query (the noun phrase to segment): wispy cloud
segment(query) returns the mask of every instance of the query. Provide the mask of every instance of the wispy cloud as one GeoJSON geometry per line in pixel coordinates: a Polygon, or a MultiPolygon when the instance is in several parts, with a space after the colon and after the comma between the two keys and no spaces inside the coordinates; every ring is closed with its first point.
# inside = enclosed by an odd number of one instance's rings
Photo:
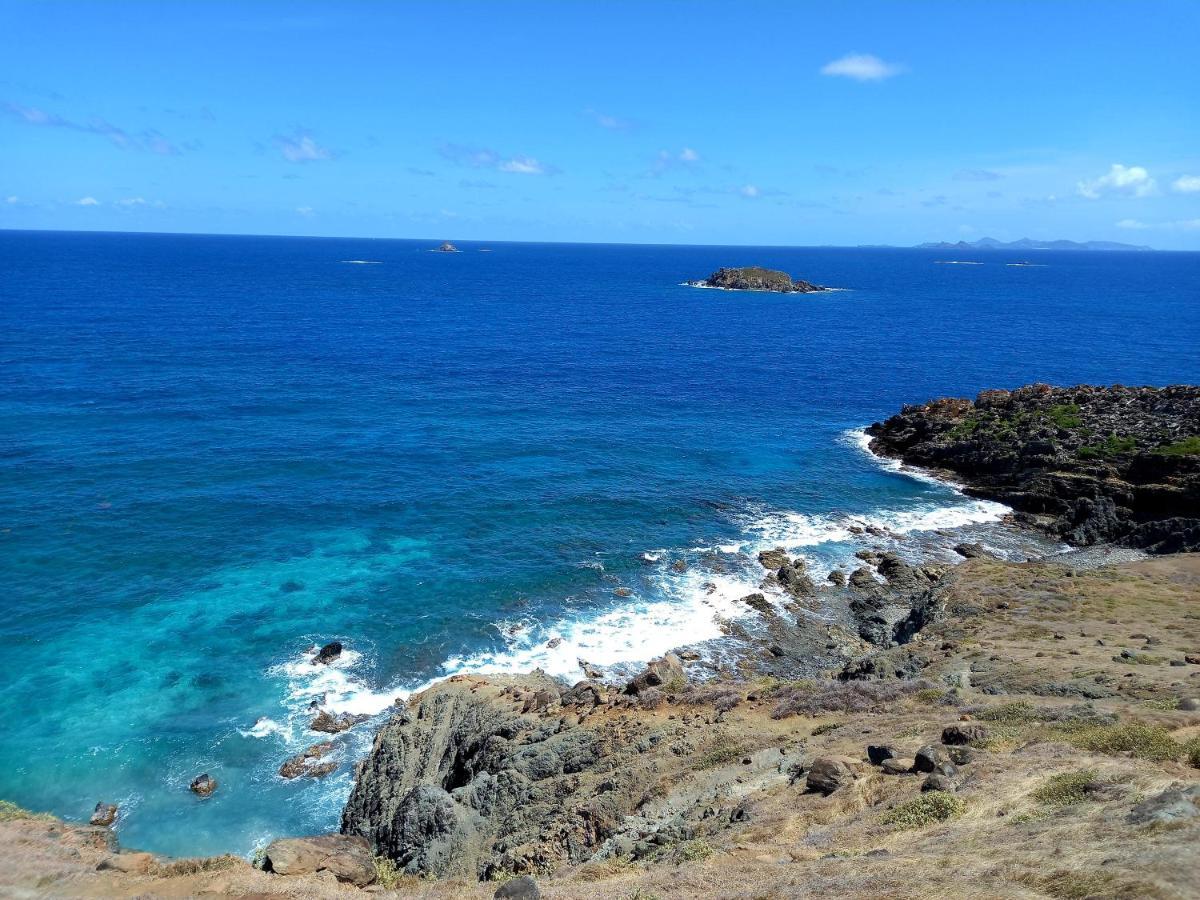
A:
{"type": "Polygon", "coordinates": [[[820,73],[827,76],[844,77],[863,82],[884,80],[905,72],[906,68],[901,65],[888,63],[876,56],[869,54],[857,54],[851,53],[828,63],[820,69],[820,73]]]}
{"type": "Polygon", "coordinates": [[[1195,231],[1200,230],[1200,218],[1149,223],[1137,219],[1127,218],[1116,223],[1116,227],[1131,230],[1178,230],[1195,231]]]}
{"type": "Polygon", "coordinates": [[[307,129],[297,128],[291,135],[275,135],[273,140],[285,160],[292,163],[304,163],[334,160],[338,154],[334,151],[318,143],[307,129]]]}
{"type": "Polygon", "coordinates": [[[1180,193],[1195,193],[1200,192],[1200,176],[1188,175],[1183,175],[1176,179],[1171,186],[1173,191],[1180,193]]]}
{"type": "Polygon", "coordinates": [[[1146,169],[1140,166],[1127,167],[1121,164],[1113,164],[1108,173],[1093,180],[1077,182],[1077,191],[1079,195],[1089,199],[1098,199],[1105,195],[1141,197],[1151,196],[1157,192],[1157,184],[1146,169]]]}
{"type": "Polygon", "coordinates": [[[680,151],[660,150],[651,168],[651,174],[658,176],[673,169],[694,167],[700,162],[701,156],[693,147],[683,147],[680,151]]]}
{"type": "Polygon", "coordinates": [[[167,204],[160,200],[148,200],[138,195],[137,197],[125,198],[117,200],[114,205],[122,209],[135,209],[142,208],[165,209],[167,204]]]}
{"type": "Polygon", "coordinates": [[[585,112],[596,124],[605,129],[616,131],[631,131],[634,127],[634,123],[630,120],[607,114],[592,108],[588,108],[585,112]]]}
{"type": "Polygon", "coordinates": [[[296,208],[295,212],[299,215],[306,218],[312,216],[316,213],[313,208],[309,206],[301,206],[296,208]]]}
{"type": "Polygon", "coordinates": [[[758,198],[761,194],[760,188],[752,184],[746,184],[739,189],[739,193],[744,197],[749,198],[758,198]]]}
{"type": "Polygon", "coordinates": [[[97,199],[91,196],[85,196],[76,201],[75,200],[75,205],[86,207],[98,206],[102,204],[97,199]]]}
{"type": "Polygon", "coordinates": [[[960,181],[981,182],[987,182],[1001,180],[1006,176],[990,170],[982,169],[958,169],[953,176],[954,180],[960,181]]]}
{"type": "Polygon", "coordinates": [[[488,168],[511,174],[530,175],[551,175],[559,173],[559,168],[544,163],[533,157],[521,154],[506,156],[490,149],[470,147],[449,143],[444,143],[438,147],[438,154],[452,163],[473,168],[488,168]]]}
{"type": "Polygon", "coordinates": [[[144,151],[162,155],[176,155],[183,151],[155,129],[147,129],[136,133],[132,133],[101,118],[93,117],[84,122],[75,121],[36,107],[31,107],[8,101],[1,101],[0,111],[19,122],[35,127],[58,128],[103,137],[119,149],[144,151]]]}

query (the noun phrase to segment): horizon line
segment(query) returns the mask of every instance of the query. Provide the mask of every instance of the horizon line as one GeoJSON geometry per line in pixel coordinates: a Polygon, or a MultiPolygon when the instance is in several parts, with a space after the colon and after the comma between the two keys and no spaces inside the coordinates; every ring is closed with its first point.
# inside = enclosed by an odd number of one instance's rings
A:
{"type": "MultiPolygon", "coordinates": [[[[405,241],[437,243],[443,241],[455,242],[448,238],[441,238],[346,235],[320,235],[242,232],[167,231],[99,229],[47,228],[0,228],[1,233],[80,234],[217,237],[246,237],[330,240],[405,241]]],[[[918,244],[906,245],[878,243],[839,244],[760,244],[684,243],[645,241],[568,241],[459,238],[457,242],[468,243],[518,244],[540,244],[586,246],[708,247],[735,247],[779,249],[954,249],[953,246],[945,248],[926,248],[918,244]]],[[[1144,245],[1123,244],[1147,252],[1171,252],[1196,253],[1200,250],[1165,250],[1144,245]]],[[[1025,237],[1016,240],[1028,240],[1049,242],[1066,240],[1075,243],[1123,243],[1116,241],[1076,241],[1067,238],[1037,239],[1025,237]]],[[[921,242],[946,244],[971,243],[964,238],[957,241],[941,240],[921,242]]],[[[1119,252],[1115,251],[1092,250],[1091,252],[1119,252]]],[[[986,251],[991,248],[972,248],[986,251]]]]}

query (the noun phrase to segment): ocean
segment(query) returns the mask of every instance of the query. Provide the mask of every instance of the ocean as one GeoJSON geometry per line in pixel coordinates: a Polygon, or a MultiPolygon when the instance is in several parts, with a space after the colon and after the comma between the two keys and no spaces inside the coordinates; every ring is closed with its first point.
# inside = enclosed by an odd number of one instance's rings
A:
{"type": "Polygon", "coordinates": [[[823,574],[881,539],[855,532],[869,524],[906,536],[950,563],[957,541],[977,539],[1012,557],[1031,550],[999,522],[1005,510],[865,453],[860,429],[911,402],[1033,382],[1159,384],[1200,381],[1200,253],[1026,253],[888,249],[458,243],[460,254],[426,252],[441,241],[0,232],[0,646],[4,647],[0,799],[80,819],[100,800],[121,803],[121,844],[167,854],[249,853],[272,837],[334,830],[354,764],[371,743],[370,722],[337,738],[340,769],[324,780],[279,778],[281,761],[324,736],[307,731],[313,708],[384,715],[394,699],[453,672],[541,669],[576,680],[580,658],[618,674],[672,647],[720,638],[722,620],[754,613],[735,601],[758,585],[757,549],[782,544],[823,574]],[[682,286],[720,266],[759,264],[844,290],[808,296],[725,292],[682,286]],[[335,667],[312,666],[312,647],[337,638],[349,648],[335,667]],[[186,786],[203,771],[219,780],[217,793],[201,801],[186,786]]]}

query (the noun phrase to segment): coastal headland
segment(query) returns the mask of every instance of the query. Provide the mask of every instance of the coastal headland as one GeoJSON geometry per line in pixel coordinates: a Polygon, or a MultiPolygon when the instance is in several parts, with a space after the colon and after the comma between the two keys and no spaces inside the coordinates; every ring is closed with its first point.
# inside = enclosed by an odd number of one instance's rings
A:
{"type": "Polygon", "coordinates": [[[758,621],[753,628],[730,623],[742,649],[738,658],[713,670],[685,652],[660,657],[632,680],[561,682],[543,674],[451,677],[398,705],[378,731],[342,815],[340,834],[278,840],[250,861],[235,857],[170,860],[118,846],[107,807],[98,825],[71,824],[7,806],[0,811],[3,889],[24,896],[341,896],[361,891],[400,897],[682,898],[687,897],[1191,897],[1200,875],[1200,511],[1200,388],[1030,387],[914,406],[868,429],[874,453],[954,478],[967,492],[1012,506],[1014,528],[1035,528],[1077,549],[1036,559],[1003,559],[983,544],[960,544],[955,566],[880,547],[860,552],[858,569],[819,580],[784,549],[760,553],[764,591],[790,597],[787,615],[757,592],[742,599],[758,621]],[[845,615],[820,622],[802,611],[839,606],[845,615]]]}

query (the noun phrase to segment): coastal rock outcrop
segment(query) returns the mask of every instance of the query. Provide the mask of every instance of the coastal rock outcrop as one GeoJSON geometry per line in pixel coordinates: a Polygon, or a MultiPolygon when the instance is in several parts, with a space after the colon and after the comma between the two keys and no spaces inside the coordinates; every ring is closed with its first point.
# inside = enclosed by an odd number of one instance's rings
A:
{"type": "Polygon", "coordinates": [[[1180,385],[1167,387],[1081,386],[1061,389],[1038,383],[1011,391],[985,390],[973,401],[953,397],[905,407],[898,414],[869,428],[872,452],[919,466],[947,471],[967,482],[967,493],[1009,504],[1049,532],[1073,544],[1116,543],[1157,553],[1200,550],[1200,386],[1180,385]]]}
{"type": "Polygon", "coordinates": [[[338,880],[361,887],[371,884],[377,878],[371,846],[363,838],[339,834],[282,839],[270,843],[263,852],[262,869],[280,875],[302,875],[328,872],[338,880]]]}
{"type": "Polygon", "coordinates": [[[787,293],[809,293],[827,291],[829,288],[798,279],[794,280],[785,272],[754,266],[735,268],[722,267],[705,279],[688,283],[695,286],[745,291],[763,291],[787,293]]]}

